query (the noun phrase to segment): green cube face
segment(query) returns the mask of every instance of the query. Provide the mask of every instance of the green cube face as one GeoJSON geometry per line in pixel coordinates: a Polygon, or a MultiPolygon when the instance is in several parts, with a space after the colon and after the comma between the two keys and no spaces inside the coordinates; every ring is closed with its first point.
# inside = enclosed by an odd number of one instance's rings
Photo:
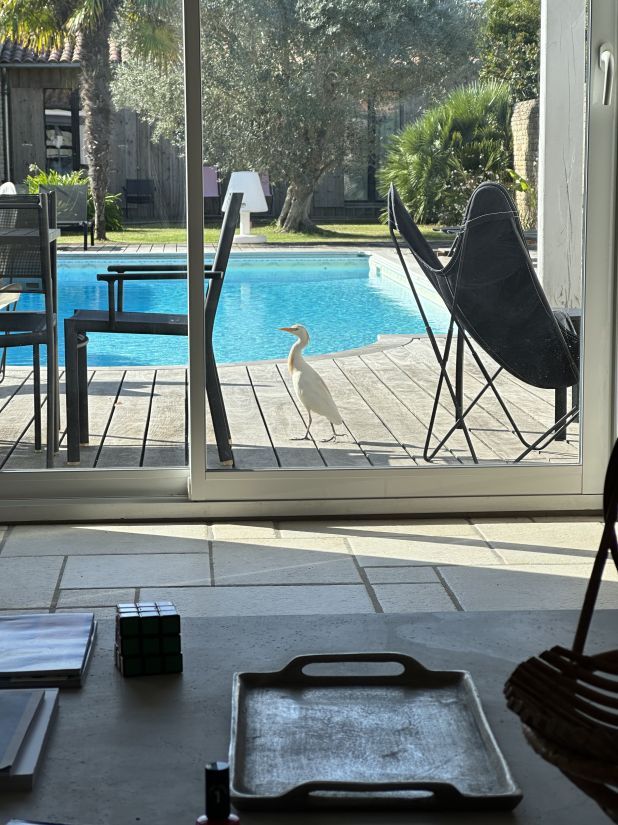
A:
{"type": "Polygon", "coordinates": [[[181,673],[183,669],[183,661],[182,654],[178,653],[179,654],[167,655],[163,657],[164,663],[164,673],[181,673]]]}
{"type": "Polygon", "coordinates": [[[143,670],[146,675],[150,675],[161,674],[163,671],[163,660],[161,656],[148,656],[143,658],[143,670]]]}
{"type": "Polygon", "coordinates": [[[161,636],[161,646],[163,654],[176,654],[181,652],[181,636],[176,635],[161,636]]]}
{"type": "Polygon", "coordinates": [[[117,614],[116,619],[116,627],[121,637],[138,636],[140,631],[140,619],[137,614],[133,615],[117,614]]]}
{"type": "Polygon", "coordinates": [[[160,617],[161,633],[165,635],[172,634],[180,634],[180,616],[176,613],[161,613],[160,617]]]}
{"type": "Polygon", "coordinates": [[[119,641],[119,645],[122,656],[136,656],[140,655],[140,638],[136,636],[134,637],[126,637],[128,638],[121,637],[119,641]]]}
{"type": "Polygon", "coordinates": [[[161,651],[161,644],[159,636],[144,636],[141,640],[142,652],[144,656],[160,655],[161,651]]]}
{"type": "Polygon", "coordinates": [[[143,675],[144,671],[141,657],[129,657],[127,658],[120,656],[120,671],[124,677],[130,677],[143,675]]]}

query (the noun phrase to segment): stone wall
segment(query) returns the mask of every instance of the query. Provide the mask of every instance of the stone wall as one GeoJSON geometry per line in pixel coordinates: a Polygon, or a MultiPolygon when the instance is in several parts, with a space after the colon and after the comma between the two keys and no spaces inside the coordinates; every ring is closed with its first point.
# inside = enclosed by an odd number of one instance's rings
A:
{"type": "Polygon", "coordinates": [[[513,141],[514,171],[528,183],[529,189],[525,192],[516,192],[516,203],[524,228],[537,228],[538,161],[539,133],[539,99],[521,101],[515,104],[511,121],[511,126],[513,141]]]}

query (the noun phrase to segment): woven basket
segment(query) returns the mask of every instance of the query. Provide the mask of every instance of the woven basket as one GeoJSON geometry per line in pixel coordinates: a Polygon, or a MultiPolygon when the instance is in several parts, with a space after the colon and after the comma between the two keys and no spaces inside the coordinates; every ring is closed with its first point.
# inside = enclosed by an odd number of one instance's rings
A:
{"type": "Polygon", "coordinates": [[[604,513],[605,525],[583,604],[572,649],[556,646],[520,664],[507,681],[504,690],[508,705],[521,719],[527,740],[538,754],[557,767],[578,787],[597,802],[613,822],[618,823],[618,649],[586,656],[583,652],[596,602],[606,561],[610,553],[618,570],[618,546],[615,529],[618,500],[618,441],[610,458],[604,485],[604,513]]]}

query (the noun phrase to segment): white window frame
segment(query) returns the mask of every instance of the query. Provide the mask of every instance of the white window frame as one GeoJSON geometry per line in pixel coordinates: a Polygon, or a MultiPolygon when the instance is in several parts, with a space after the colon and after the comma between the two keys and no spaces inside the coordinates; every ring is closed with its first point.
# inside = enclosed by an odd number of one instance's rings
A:
{"type": "Polygon", "coordinates": [[[590,25],[590,84],[586,162],[587,189],[595,195],[586,199],[584,265],[586,276],[583,322],[583,374],[581,428],[584,451],[581,465],[421,467],[408,469],[231,471],[206,469],[205,446],[206,441],[204,376],[202,174],[199,0],[184,0],[185,40],[186,153],[189,292],[189,395],[190,435],[189,468],[124,470],[74,469],[0,472],[0,522],[110,519],[189,518],[220,518],[337,515],[488,513],[556,511],[583,512],[600,510],[603,474],[616,431],[616,305],[615,212],[616,190],[616,87],[609,106],[600,105],[598,99],[603,77],[597,63],[600,45],[609,42],[614,50],[618,41],[618,5],[612,0],[591,0],[590,25]]]}

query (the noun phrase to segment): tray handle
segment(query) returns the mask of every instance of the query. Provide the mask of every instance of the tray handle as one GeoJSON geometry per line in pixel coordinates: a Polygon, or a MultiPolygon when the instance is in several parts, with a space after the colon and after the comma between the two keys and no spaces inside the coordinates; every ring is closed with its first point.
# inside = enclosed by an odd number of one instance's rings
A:
{"type": "Polygon", "coordinates": [[[307,798],[313,794],[328,793],[343,793],[366,794],[368,797],[380,792],[407,791],[423,792],[432,794],[434,800],[439,806],[450,807],[457,806],[464,798],[458,789],[450,783],[417,780],[393,782],[371,782],[369,787],[367,783],[339,781],[318,780],[302,783],[283,794],[281,800],[296,802],[307,798]]]}
{"type": "MultiPolygon", "coordinates": [[[[314,679],[323,681],[325,676],[321,674],[313,676],[303,671],[306,667],[313,664],[324,663],[336,664],[347,663],[394,663],[402,665],[403,671],[399,674],[385,676],[391,684],[398,680],[408,681],[411,676],[430,673],[419,661],[408,655],[395,652],[354,652],[350,653],[340,653],[308,654],[295,657],[277,674],[284,679],[288,678],[309,680],[314,679]]],[[[345,675],[336,677],[346,679],[345,675]]]]}

